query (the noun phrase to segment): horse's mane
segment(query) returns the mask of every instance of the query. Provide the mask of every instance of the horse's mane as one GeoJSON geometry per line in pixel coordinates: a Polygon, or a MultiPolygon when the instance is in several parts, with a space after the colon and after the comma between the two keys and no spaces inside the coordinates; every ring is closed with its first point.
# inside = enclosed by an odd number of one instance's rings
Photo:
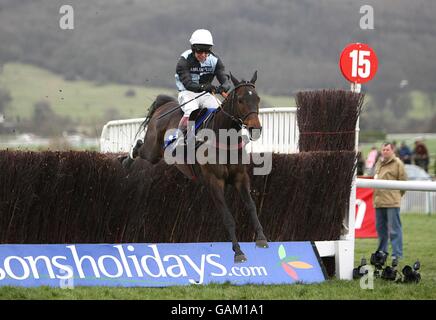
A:
{"type": "Polygon", "coordinates": [[[156,109],[162,105],[168,102],[174,101],[178,101],[173,97],[168,95],[163,94],[159,94],[161,95],[158,95],[155,101],[153,102],[152,107],[155,106],[156,109]]]}
{"type": "Polygon", "coordinates": [[[143,127],[147,126],[153,115],[156,110],[161,106],[169,102],[177,102],[177,100],[173,97],[168,95],[162,94],[161,94],[157,96],[155,100],[152,104],[149,109],[149,111],[142,125],[143,127]]]}

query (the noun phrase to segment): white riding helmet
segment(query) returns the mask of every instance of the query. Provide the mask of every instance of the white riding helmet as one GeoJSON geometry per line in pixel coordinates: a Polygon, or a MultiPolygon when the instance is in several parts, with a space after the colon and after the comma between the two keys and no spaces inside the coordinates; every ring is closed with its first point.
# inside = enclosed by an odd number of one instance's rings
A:
{"type": "Polygon", "coordinates": [[[194,31],[189,41],[190,41],[191,45],[201,44],[206,45],[213,46],[213,40],[212,35],[210,31],[205,29],[199,29],[195,31],[194,31]]]}

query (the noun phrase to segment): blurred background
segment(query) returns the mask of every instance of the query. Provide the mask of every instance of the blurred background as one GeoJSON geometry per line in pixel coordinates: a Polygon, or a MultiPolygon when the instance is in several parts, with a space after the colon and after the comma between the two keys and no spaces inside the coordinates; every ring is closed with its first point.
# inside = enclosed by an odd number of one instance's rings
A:
{"type": "Polygon", "coordinates": [[[286,1],[280,0],[197,1],[113,0],[73,0],[68,2],[53,0],[0,0],[0,149],[98,149],[98,138],[105,123],[110,120],[142,117],[158,93],[176,94],[174,79],[175,68],[179,55],[189,47],[189,37],[196,28],[211,29],[215,44],[214,50],[222,59],[227,69],[239,78],[249,78],[258,69],[257,87],[261,97],[261,107],[282,107],[295,106],[294,93],[304,89],[337,88],[349,89],[349,85],[340,72],[338,62],[341,51],[350,42],[368,43],[376,52],[379,60],[379,69],[374,79],[362,88],[366,98],[360,121],[360,136],[362,156],[366,159],[372,146],[379,148],[383,140],[395,140],[399,146],[402,141],[413,151],[415,140],[423,141],[428,149],[430,158],[429,173],[434,174],[436,169],[436,64],[434,60],[436,49],[436,2],[432,0],[361,1],[325,0],[286,1]],[[58,23],[63,15],[58,11],[66,3],[74,8],[74,30],[62,30],[58,23]],[[361,30],[362,5],[371,5],[374,10],[374,30],[361,30]]]}

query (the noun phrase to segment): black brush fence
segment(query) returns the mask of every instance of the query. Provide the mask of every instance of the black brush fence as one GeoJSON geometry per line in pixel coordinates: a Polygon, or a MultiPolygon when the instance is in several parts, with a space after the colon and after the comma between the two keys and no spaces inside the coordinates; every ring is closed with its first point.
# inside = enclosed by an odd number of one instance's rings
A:
{"type": "Polygon", "coordinates": [[[296,93],[297,115],[297,121],[300,133],[298,146],[300,151],[341,151],[346,150],[351,151],[355,150],[355,130],[357,121],[362,109],[364,98],[364,94],[349,91],[333,89],[326,90],[306,91],[296,93]]]}
{"type": "MultiPolygon", "coordinates": [[[[138,160],[134,168],[127,174],[113,155],[107,155],[94,152],[22,152],[0,151],[0,243],[103,243],[138,242],[193,242],[228,241],[221,217],[216,211],[208,194],[202,185],[188,180],[174,167],[161,162],[153,166],[142,160],[138,160]]],[[[264,176],[251,176],[253,197],[257,205],[259,217],[268,238],[273,241],[292,240],[337,240],[341,234],[342,222],[347,211],[354,165],[355,152],[337,152],[306,152],[290,155],[273,154],[273,164],[271,174],[264,176]]],[[[237,234],[240,241],[252,241],[255,235],[244,205],[233,189],[228,189],[226,195],[237,224],[237,234]]]]}

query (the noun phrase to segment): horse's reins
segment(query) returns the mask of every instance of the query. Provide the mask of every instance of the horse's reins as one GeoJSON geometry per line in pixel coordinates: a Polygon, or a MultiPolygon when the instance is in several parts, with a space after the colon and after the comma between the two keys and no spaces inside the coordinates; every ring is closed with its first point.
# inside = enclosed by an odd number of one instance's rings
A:
{"type": "Polygon", "coordinates": [[[240,87],[246,86],[250,86],[254,88],[255,88],[255,85],[249,82],[244,82],[239,84],[230,91],[232,92],[226,95],[224,102],[220,103],[219,107],[223,113],[233,121],[237,123],[242,127],[245,120],[252,114],[257,114],[258,116],[258,111],[251,111],[242,117],[242,119],[231,114],[224,110],[224,108],[222,107],[225,103],[228,97],[231,96],[231,109],[233,113],[234,109],[234,101],[236,97],[236,89],[240,87]]]}
{"type": "MultiPolygon", "coordinates": [[[[232,114],[234,111],[234,102],[236,98],[236,89],[240,87],[246,86],[250,86],[255,88],[255,85],[249,82],[243,82],[234,87],[229,93],[222,93],[225,100],[222,102],[217,99],[214,94],[212,94],[219,104],[218,108],[222,111],[225,116],[229,117],[232,121],[237,123],[241,128],[246,128],[244,122],[251,114],[255,114],[259,115],[257,111],[253,111],[249,112],[242,117],[242,119],[233,115],[225,110],[224,111],[223,105],[225,105],[227,99],[231,99],[230,102],[230,107],[232,114]]],[[[214,146],[220,149],[235,150],[243,148],[245,144],[244,142],[231,146],[224,145],[214,142],[214,146]]]]}
{"type": "MultiPolygon", "coordinates": [[[[204,92],[190,100],[180,105],[179,105],[163,114],[158,117],[157,119],[160,119],[165,116],[177,110],[183,106],[193,101],[206,94],[207,93],[206,91],[204,92]]],[[[145,130],[145,124],[147,120],[147,116],[142,123],[140,125],[135,135],[134,139],[136,142],[136,139],[143,126],[145,130]]]]}
{"type": "MultiPolygon", "coordinates": [[[[230,95],[231,97],[231,108],[233,112],[234,106],[234,101],[236,97],[236,89],[240,87],[246,86],[250,86],[255,88],[255,85],[249,82],[244,82],[239,84],[232,89],[230,93],[224,93],[226,92],[220,93],[226,98],[222,103],[213,95],[219,103],[219,107],[222,112],[233,121],[239,124],[241,128],[244,127],[243,122],[252,114],[258,114],[257,110],[249,112],[241,118],[238,118],[224,110],[223,106],[230,95]]],[[[174,108],[159,116],[157,119],[160,119],[169,114],[177,110],[183,106],[191,102],[208,93],[209,92],[205,91],[192,99],[174,108]]],[[[147,117],[141,124],[136,132],[134,140],[136,140],[136,138],[141,129],[144,125],[147,119],[147,117]]]]}
{"type": "MultiPolygon", "coordinates": [[[[250,86],[254,88],[256,88],[254,84],[248,82],[244,82],[239,84],[231,90],[231,94],[222,95],[226,98],[225,99],[222,104],[220,102],[219,107],[223,112],[225,114],[229,117],[234,121],[240,123],[241,125],[250,114],[254,113],[258,114],[258,112],[254,111],[252,111],[246,114],[242,119],[234,117],[234,116],[225,111],[222,107],[229,95],[231,95],[231,102],[232,110],[234,105],[234,100],[236,96],[235,91],[238,88],[244,86],[250,86]]],[[[183,106],[191,102],[208,93],[207,90],[199,95],[188,101],[174,108],[159,116],[157,119],[160,119],[165,116],[177,110],[183,106]]]]}
{"type": "Polygon", "coordinates": [[[177,110],[183,106],[193,101],[206,94],[207,93],[206,91],[188,101],[183,103],[183,104],[177,106],[163,114],[158,117],[157,119],[160,119],[165,116],[177,110]]]}

